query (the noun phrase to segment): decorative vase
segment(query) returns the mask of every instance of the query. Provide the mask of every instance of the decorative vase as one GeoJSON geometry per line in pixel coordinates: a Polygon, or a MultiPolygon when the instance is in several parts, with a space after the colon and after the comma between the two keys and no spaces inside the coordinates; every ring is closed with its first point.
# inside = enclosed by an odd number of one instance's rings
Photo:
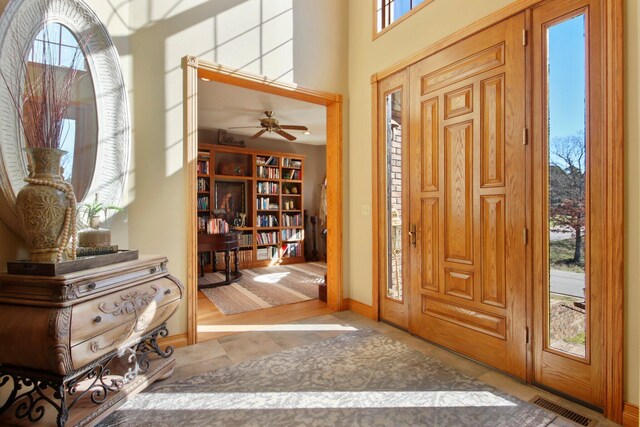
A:
{"type": "Polygon", "coordinates": [[[18,193],[16,203],[20,221],[26,236],[26,243],[30,253],[30,261],[35,262],[58,262],[64,259],[69,239],[75,232],[75,197],[71,184],[65,182],[61,174],[61,159],[67,152],[53,148],[37,148],[26,148],[29,158],[29,176],[24,180],[28,182],[18,193]]]}

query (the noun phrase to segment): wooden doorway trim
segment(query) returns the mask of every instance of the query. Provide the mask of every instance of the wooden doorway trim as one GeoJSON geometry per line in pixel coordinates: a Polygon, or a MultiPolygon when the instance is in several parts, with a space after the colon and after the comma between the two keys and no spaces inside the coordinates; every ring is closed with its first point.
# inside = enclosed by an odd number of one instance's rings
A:
{"type": "Polygon", "coordinates": [[[342,231],[343,227],[342,148],[342,95],[313,90],[295,85],[270,80],[265,77],[239,71],[206,61],[193,56],[185,56],[182,61],[183,73],[183,99],[185,159],[187,179],[187,225],[186,229],[187,239],[187,337],[189,345],[197,343],[197,270],[196,193],[196,171],[198,118],[197,114],[198,102],[198,78],[205,78],[209,80],[325,106],[326,110],[327,142],[326,157],[327,185],[327,284],[327,304],[330,309],[339,310],[342,305],[343,295],[342,231]]]}
{"type": "MultiPolygon", "coordinates": [[[[623,371],[624,315],[624,142],[623,21],[623,0],[601,0],[603,4],[603,26],[606,40],[601,40],[605,49],[603,84],[606,89],[606,109],[605,124],[607,167],[605,172],[607,177],[606,212],[607,242],[602,262],[606,263],[607,287],[605,293],[604,307],[605,331],[616,331],[605,335],[605,363],[603,367],[606,386],[604,412],[606,417],[618,423],[622,423],[624,378],[623,371]]],[[[374,204],[376,198],[376,186],[378,175],[376,156],[378,139],[377,126],[377,87],[381,80],[407,68],[425,58],[493,25],[539,4],[546,0],[515,0],[510,4],[429,46],[409,57],[371,76],[372,92],[372,150],[373,160],[372,187],[374,204]]],[[[374,205],[373,246],[372,262],[375,273],[378,267],[377,253],[375,249],[379,246],[376,236],[375,221],[384,220],[376,215],[376,209],[374,205]]],[[[379,309],[379,292],[375,277],[372,292],[374,313],[377,317],[379,309]]],[[[529,309],[528,321],[531,326],[532,314],[529,309]]]]}

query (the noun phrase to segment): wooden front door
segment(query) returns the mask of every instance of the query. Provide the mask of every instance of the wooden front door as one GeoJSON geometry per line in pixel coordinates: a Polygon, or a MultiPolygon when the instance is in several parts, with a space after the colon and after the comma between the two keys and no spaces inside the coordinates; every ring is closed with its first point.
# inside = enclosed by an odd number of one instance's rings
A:
{"type": "Polygon", "coordinates": [[[525,284],[526,276],[525,181],[526,163],[523,133],[525,126],[525,53],[523,44],[524,14],[519,14],[422,60],[410,68],[410,224],[418,230],[411,242],[410,332],[521,378],[526,378],[526,329],[525,284]]]}

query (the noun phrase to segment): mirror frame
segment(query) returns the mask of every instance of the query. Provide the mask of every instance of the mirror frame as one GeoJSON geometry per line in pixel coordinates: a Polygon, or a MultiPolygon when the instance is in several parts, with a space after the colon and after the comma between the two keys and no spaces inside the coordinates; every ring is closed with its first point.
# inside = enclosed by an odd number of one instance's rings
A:
{"type": "MultiPolygon", "coordinates": [[[[130,145],[130,124],[128,100],[118,54],[106,28],[90,7],[82,0],[0,0],[0,71],[5,75],[13,93],[22,93],[22,76],[18,67],[14,65],[26,57],[38,33],[46,23],[56,22],[69,28],[79,42],[85,56],[94,86],[98,129],[97,140],[96,161],[90,185],[84,199],[77,202],[92,201],[97,193],[101,202],[107,205],[120,205],[128,169],[130,145]]],[[[24,179],[27,173],[27,160],[22,145],[22,136],[17,114],[11,102],[0,102],[0,219],[18,235],[23,236],[23,230],[19,224],[16,207],[16,195],[25,184],[24,179]]],[[[8,100],[10,95],[6,84],[0,78],[0,100],[8,100]]]]}

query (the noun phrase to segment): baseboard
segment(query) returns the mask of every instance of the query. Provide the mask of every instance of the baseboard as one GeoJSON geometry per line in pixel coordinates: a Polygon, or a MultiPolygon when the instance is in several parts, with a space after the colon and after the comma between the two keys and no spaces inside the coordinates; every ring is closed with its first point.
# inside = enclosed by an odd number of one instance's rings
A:
{"type": "Polygon", "coordinates": [[[188,345],[187,333],[172,335],[168,337],[159,339],[158,342],[162,347],[171,346],[175,348],[184,347],[188,345]]]}
{"type": "Polygon", "coordinates": [[[378,319],[377,312],[376,314],[373,307],[352,299],[343,299],[342,310],[350,310],[365,317],[372,319],[377,321],[378,319]]]}
{"type": "Polygon", "coordinates": [[[640,425],[639,412],[639,407],[635,405],[625,402],[623,408],[623,424],[622,422],[623,427],[637,427],[640,425]]]}

